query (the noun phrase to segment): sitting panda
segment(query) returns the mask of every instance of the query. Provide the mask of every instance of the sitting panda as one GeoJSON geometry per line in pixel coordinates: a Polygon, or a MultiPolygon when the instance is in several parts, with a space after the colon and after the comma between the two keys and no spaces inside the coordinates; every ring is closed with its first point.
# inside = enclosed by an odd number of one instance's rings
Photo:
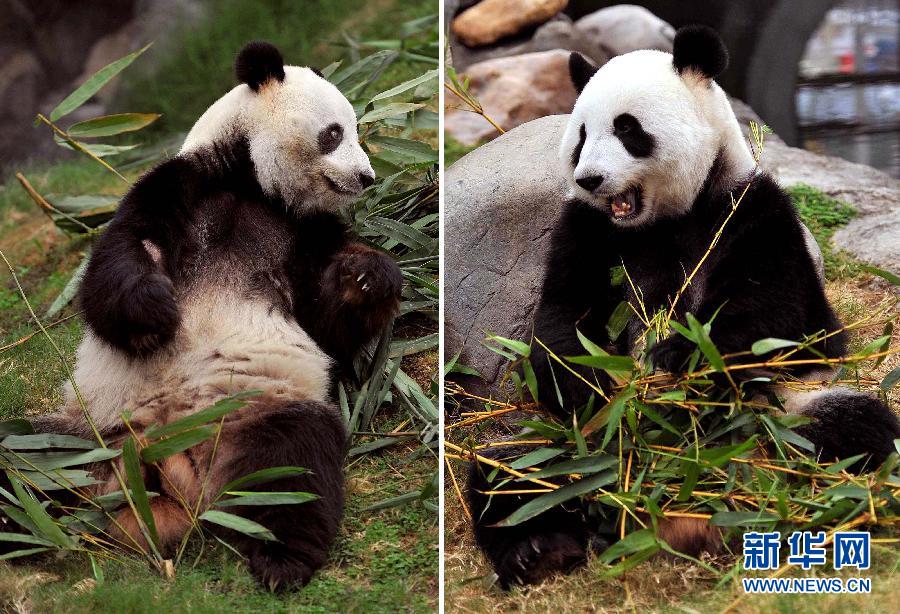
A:
{"type": "MultiPolygon", "coordinates": [[[[215,102],[192,127],[179,154],[143,175],[124,198],[112,222],[96,244],[79,292],[87,328],[77,354],[75,381],[60,412],[37,420],[36,430],[91,436],[78,397],[84,400],[94,424],[111,447],[120,447],[130,435],[119,416],[126,409],[138,437],[149,425],[170,423],[240,391],[262,391],[244,408],[227,416],[218,443],[209,440],[142,470],[149,489],[160,493],[150,502],[164,555],[178,545],[191,523],[178,500],[203,508],[229,481],[272,466],[302,466],[310,473],[265,484],[266,491],[310,491],[320,498],[300,506],[249,506],[237,512],[269,528],[278,542],[237,537],[254,576],[269,588],[303,585],[324,562],[338,530],[344,506],[343,464],[348,436],[340,410],[329,400],[334,369],[347,368],[363,347],[387,328],[398,310],[403,276],[393,258],[353,240],[338,211],[374,183],[374,172],[357,138],[356,116],[350,102],[315,69],[285,65],[277,48],[264,42],[246,44],[235,60],[239,85],[215,102]]],[[[130,509],[120,513],[113,537],[144,541],[130,509]]],[[[119,483],[101,469],[96,495],[119,490],[119,483]]]]}
{"type": "MultiPolygon", "coordinates": [[[[833,334],[814,346],[817,351],[832,359],[846,354],[847,337],[827,299],[805,241],[804,229],[788,196],[767,173],[759,172],[726,96],[713,79],[726,68],[728,55],[716,32],[696,25],[678,30],[672,54],[644,49],[616,57],[598,70],[577,53],[570,56],[570,75],[580,93],[560,145],[560,161],[573,192],[554,230],[534,325],[534,335],[559,357],[584,354],[576,329],[592,340],[608,339],[605,327],[614,308],[624,299],[636,305],[639,297],[649,314],[666,308],[701,258],[732,207],[732,199],[748,189],[717,245],[680,300],[673,318],[683,321],[688,311],[707,323],[718,311],[709,334],[722,354],[749,350],[754,341],[769,337],[799,340],[823,330],[833,334]],[[623,263],[633,283],[612,286],[607,270],[623,263]]],[[[566,572],[586,562],[588,550],[601,551],[616,539],[587,518],[587,505],[572,501],[511,528],[492,527],[530,499],[523,495],[488,496],[490,467],[473,463],[468,492],[476,539],[495,569],[501,586],[535,583],[556,572],[566,572]]],[[[812,422],[796,430],[814,443],[822,460],[868,454],[854,469],[878,467],[892,451],[900,426],[894,414],[880,400],[846,388],[792,395],[785,409],[812,417],[812,422]]],[[[552,372],[546,351],[535,344],[531,358],[540,391],[561,391],[563,406],[552,392],[541,399],[549,411],[570,422],[573,408],[583,407],[592,392],[578,377],[560,368],[552,372]]],[[[704,521],[676,519],[660,523],[660,537],[677,550],[693,555],[722,546],[720,533],[704,521]]],[[[647,352],[654,366],[673,373],[683,372],[696,345],[674,333],[647,352]]],[[[633,353],[644,326],[634,317],[618,341],[606,349],[618,354],[633,353]]],[[[823,379],[820,366],[790,372],[796,378],[823,379]]],[[[581,370],[609,391],[611,382],[605,373],[581,370]]],[[[815,358],[813,352],[798,353],[795,358],[815,358]]]]}

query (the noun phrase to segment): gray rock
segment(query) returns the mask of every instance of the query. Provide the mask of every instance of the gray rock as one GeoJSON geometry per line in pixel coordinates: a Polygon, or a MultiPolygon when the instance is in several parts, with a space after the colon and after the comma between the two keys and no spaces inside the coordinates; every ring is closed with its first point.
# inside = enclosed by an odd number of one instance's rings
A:
{"type": "Polygon", "coordinates": [[[551,20],[537,28],[531,38],[524,42],[510,43],[478,48],[470,48],[458,42],[455,37],[451,37],[451,45],[456,69],[462,71],[475,64],[490,59],[511,56],[534,52],[561,49],[568,51],[576,51],[590,58],[598,65],[602,65],[611,57],[591,41],[587,35],[575,27],[571,19],[566,14],[559,14],[551,20]]]}
{"type": "MultiPolygon", "coordinates": [[[[835,233],[832,239],[834,246],[847,251],[862,261],[894,271],[900,268],[900,182],[879,170],[835,157],[819,155],[805,150],[788,146],[776,135],[769,133],[766,137],[762,158],[762,166],[776,177],[785,186],[801,183],[811,186],[834,198],[847,202],[857,210],[858,215],[835,233]]],[[[744,102],[732,99],[732,105],[742,127],[751,121],[763,122],[744,102]]]]}
{"type": "Polygon", "coordinates": [[[640,6],[623,4],[601,9],[583,17],[575,23],[576,29],[582,32],[593,48],[592,54],[605,54],[611,57],[642,49],[655,49],[671,52],[675,33],[675,28],[645,8],[640,6]]]}
{"type": "MultiPolygon", "coordinates": [[[[448,168],[445,175],[445,347],[448,360],[464,348],[460,362],[478,369],[492,385],[502,374],[506,360],[481,345],[486,332],[519,339],[528,337],[532,314],[539,292],[549,235],[564,202],[565,182],[558,169],[556,147],[568,115],[544,117],[524,124],[473,151],[448,168]]],[[[488,388],[474,378],[461,378],[470,392],[488,392],[488,388]]]]}

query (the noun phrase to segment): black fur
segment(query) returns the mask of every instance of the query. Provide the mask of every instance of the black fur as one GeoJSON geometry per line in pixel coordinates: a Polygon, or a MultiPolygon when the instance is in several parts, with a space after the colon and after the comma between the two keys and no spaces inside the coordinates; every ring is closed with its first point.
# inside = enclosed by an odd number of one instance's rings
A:
{"type": "Polygon", "coordinates": [[[714,29],[700,25],[681,27],[676,33],[673,44],[673,65],[680,74],[687,69],[697,71],[710,79],[714,79],[728,67],[729,56],[726,46],[714,29]]]}
{"type": "MultiPolygon", "coordinates": [[[[575,329],[617,354],[630,354],[641,328],[633,322],[616,341],[609,340],[605,326],[614,308],[623,300],[636,301],[629,284],[617,286],[602,283],[611,267],[624,263],[649,313],[666,307],[683,282],[685,271],[692,271],[731,207],[731,192],[740,193],[745,185],[726,185],[718,160],[690,212],[679,219],[661,219],[644,228],[617,227],[606,212],[580,201],[569,201],[554,231],[534,324],[534,334],[558,356],[585,354],[575,329]]],[[[822,331],[837,331],[841,326],[827,300],[804,241],[802,227],[790,199],[766,173],[754,178],[718,245],[702,268],[702,278],[680,300],[675,316],[683,323],[687,310],[706,323],[720,307],[711,329],[711,339],[723,354],[748,350],[754,341],[767,337],[798,339],[822,331]]],[[[521,506],[530,497],[502,495],[490,499],[479,492],[494,488],[483,475],[491,469],[476,464],[469,478],[469,496],[477,541],[493,564],[503,587],[520,582],[531,583],[553,572],[565,572],[585,559],[592,543],[601,545],[605,541],[583,504],[575,502],[551,510],[515,528],[494,528],[489,526],[521,506]],[[523,558],[534,543],[543,544],[540,558],[523,558]]],[[[866,452],[870,468],[886,458],[900,429],[896,417],[878,399],[848,392],[811,405],[805,412],[816,421],[800,430],[825,458],[843,458],[866,452]]],[[[545,407],[565,420],[589,400],[590,388],[563,368],[551,368],[547,352],[534,343],[531,360],[545,407]],[[554,386],[558,385],[565,403],[558,404],[554,386]]],[[[695,347],[676,333],[650,350],[654,365],[673,372],[681,370],[695,347]]],[[[839,333],[816,345],[816,350],[831,358],[845,355],[846,333],[839,333]]],[[[608,390],[611,382],[604,372],[582,368],[579,373],[608,390]]],[[[800,351],[794,358],[812,358],[814,354],[800,351]]],[[[803,375],[805,370],[798,367],[792,374],[803,375]]]]}
{"type": "Polygon", "coordinates": [[[352,242],[346,226],[335,213],[312,213],[298,217],[279,202],[265,195],[258,184],[246,141],[238,138],[189,155],[170,159],[143,176],[125,197],[112,223],[96,244],[80,290],[80,301],[88,324],[95,333],[115,347],[135,357],[143,357],[165,346],[173,337],[179,322],[177,296],[201,279],[210,265],[225,257],[243,264],[238,274],[252,275],[256,288],[286,313],[292,313],[298,322],[325,351],[347,368],[360,349],[386,326],[396,309],[403,277],[390,256],[352,242]],[[161,250],[161,262],[155,263],[142,242],[148,240],[161,250]],[[368,289],[362,293],[354,280],[365,272],[368,289]]]}
{"type": "Polygon", "coordinates": [[[656,142],[655,137],[645,131],[638,120],[630,114],[625,113],[617,116],[613,121],[614,134],[622,143],[627,152],[634,157],[638,158],[649,157],[654,153],[656,142]]]}
{"type": "Polygon", "coordinates": [[[571,155],[571,160],[573,168],[578,165],[583,148],[586,141],[586,128],[584,124],[582,124],[579,131],[579,140],[571,155]]]}
{"type": "Polygon", "coordinates": [[[279,542],[266,542],[231,532],[226,536],[247,555],[250,570],[260,583],[274,591],[306,585],[315,571],[326,562],[330,547],[339,529],[344,509],[344,487],[343,464],[348,436],[339,413],[331,406],[309,401],[288,404],[250,415],[240,427],[223,433],[225,450],[234,452],[216,478],[229,481],[269,467],[286,466],[300,466],[309,469],[311,473],[267,483],[250,489],[277,492],[308,492],[318,495],[319,499],[296,506],[248,506],[231,510],[268,528],[278,538],[279,542]]]}
{"type": "Polygon", "coordinates": [[[337,149],[343,139],[343,129],[338,123],[332,123],[321,130],[317,138],[317,142],[319,151],[323,156],[331,153],[337,149]]]}
{"type": "Polygon", "coordinates": [[[278,49],[271,44],[263,41],[255,41],[246,44],[239,52],[235,62],[235,75],[240,82],[245,83],[254,91],[258,91],[261,86],[271,79],[275,79],[280,82],[284,80],[285,76],[283,59],[278,49]]]}
{"type": "Polygon", "coordinates": [[[571,80],[577,92],[580,94],[591,78],[599,68],[595,66],[579,53],[571,52],[569,59],[569,71],[571,80]]]}

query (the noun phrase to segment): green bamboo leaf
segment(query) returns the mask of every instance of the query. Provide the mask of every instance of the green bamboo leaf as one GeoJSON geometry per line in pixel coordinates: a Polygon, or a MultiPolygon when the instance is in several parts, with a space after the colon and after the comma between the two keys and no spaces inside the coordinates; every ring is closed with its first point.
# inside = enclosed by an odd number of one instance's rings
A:
{"type": "Polygon", "coordinates": [[[690,313],[686,314],[689,325],[691,331],[697,340],[698,346],[713,368],[717,371],[723,372],[725,368],[725,364],[718,350],[712,341],[706,328],[690,313]]]}
{"type": "Polygon", "coordinates": [[[517,354],[524,357],[530,356],[531,348],[528,344],[521,341],[510,339],[496,335],[489,334],[486,339],[486,341],[492,341],[511,350],[517,354]]]}
{"type": "Polygon", "coordinates": [[[53,547],[54,543],[48,540],[38,536],[21,533],[0,532],[0,542],[7,542],[22,543],[45,546],[53,547]]]}
{"type": "Polygon", "coordinates": [[[144,47],[105,66],[95,73],[51,111],[50,121],[55,122],[76,109],[89,99],[112,79],[128,66],[153,44],[151,43],[144,47]]]}
{"type": "Polygon", "coordinates": [[[504,519],[492,526],[497,527],[508,527],[517,525],[573,498],[587,494],[616,481],[617,477],[617,471],[607,471],[577,481],[562,487],[552,492],[541,495],[531,500],[504,519]]]}
{"type": "Polygon", "coordinates": [[[150,113],[125,113],[97,117],[76,123],[68,128],[67,132],[71,138],[102,137],[140,130],[158,119],[161,115],[150,113]]]}
{"type": "Polygon", "coordinates": [[[861,268],[868,272],[881,277],[894,285],[900,285],[900,276],[892,272],[871,266],[867,265],[862,265],[861,268]]]}
{"type": "Polygon", "coordinates": [[[29,556],[47,551],[52,549],[47,547],[40,547],[29,549],[17,550],[0,555],[0,561],[29,556]]]}
{"type": "Polygon", "coordinates": [[[415,88],[421,84],[433,80],[437,80],[438,76],[438,69],[428,71],[416,78],[409,80],[376,95],[369,102],[373,102],[395,96],[415,88]]]}
{"type": "Polygon", "coordinates": [[[582,434],[587,437],[600,428],[609,424],[614,420],[618,422],[616,416],[620,417],[624,412],[627,402],[635,396],[635,392],[634,385],[632,384],[622,390],[613,397],[610,402],[594,415],[582,428],[582,434]]]}
{"type": "Polygon", "coordinates": [[[778,516],[772,513],[760,511],[761,512],[719,512],[713,515],[709,522],[713,525],[725,527],[742,526],[751,526],[765,524],[770,524],[778,521],[778,516]]]}
{"type": "Polygon", "coordinates": [[[602,455],[598,456],[590,456],[557,463],[533,473],[529,473],[526,478],[517,478],[517,481],[527,481],[531,478],[544,479],[542,478],[574,474],[589,475],[607,469],[618,463],[618,458],[610,455],[602,455]]]}
{"type": "Polygon", "coordinates": [[[403,494],[380,501],[372,505],[366,507],[361,511],[373,511],[395,507],[413,502],[420,499],[422,494],[420,490],[415,490],[403,494]]]}
{"type": "Polygon", "coordinates": [[[535,403],[539,402],[537,378],[530,361],[526,357],[522,362],[522,369],[526,385],[535,403]]]}
{"type": "Polygon", "coordinates": [[[258,523],[233,514],[216,510],[210,510],[200,515],[199,519],[224,527],[234,530],[251,537],[265,541],[278,541],[274,534],[269,530],[258,523]]]}
{"type": "Polygon", "coordinates": [[[123,458],[126,475],[126,480],[132,494],[132,500],[141,518],[144,522],[154,543],[158,548],[160,543],[155,522],[141,470],[137,449],[133,438],[129,437],[123,447],[123,458]]]}
{"type": "Polygon", "coordinates": [[[798,345],[798,342],[775,338],[766,338],[753,343],[751,349],[752,353],[757,356],[766,354],[772,351],[789,347],[794,347],[798,345]]]}
{"type": "Polygon", "coordinates": [[[424,107],[424,104],[416,103],[390,103],[367,112],[357,122],[361,124],[369,123],[390,118],[403,116],[411,112],[424,107]]]}
{"type": "Polygon", "coordinates": [[[212,405],[178,420],[165,425],[152,427],[146,430],[145,436],[150,439],[156,439],[213,422],[216,422],[228,414],[247,406],[245,398],[259,395],[260,391],[249,391],[236,394],[217,401],[212,405]]]}
{"type": "Polygon", "coordinates": [[[8,463],[13,466],[25,470],[35,470],[48,471],[109,460],[120,455],[122,451],[108,448],[96,448],[96,449],[84,452],[25,452],[21,453],[1,452],[0,456],[8,463]]]}
{"type": "Polygon", "coordinates": [[[435,240],[422,232],[407,224],[389,218],[381,217],[376,217],[369,219],[366,223],[367,227],[377,233],[386,236],[415,250],[430,246],[435,240]]]}
{"type": "Polygon", "coordinates": [[[436,162],[438,158],[438,152],[427,143],[414,140],[377,135],[366,139],[366,143],[380,147],[382,151],[378,154],[385,160],[397,165],[416,164],[430,162],[436,162]]]}
{"type": "Polygon", "coordinates": [[[149,464],[155,463],[165,458],[172,456],[196,445],[214,436],[217,430],[216,426],[209,425],[181,432],[143,448],[140,453],[142,461],[149,464]]]}
{"type": "Polygon", "coordinates": [[[6,437],[10,435],[26,435],[35,432],[30,422],[24,419],[13,419],[0,422],[0,437],[6,437]]]}
{"type": "Polygon", "coordinates": [[[629,322],[633,313],[632,309],[627,301],[622,301],[615,307],[606,324],[606,330],[611,341],[616,341],[629,322]]]}
{"type": "Polygon", "coordinates": [[[533,466],[554,458],[566,452],[566,449],[560,448],[543,447],[526,454],[509,464],[512,469],[519,470],[533,466]]]}
{"type": "Polygon", "coordinates": [[[18,478],[7,472],[7,477],[25,513],[38,530],[39,536],[45,538],[60,547],[67,549],[73,549],[75,545],[74,541],[58,526],[30,491],[20,483],[18,478]]]}
{"type": "Polygon", "coordinates": [[[85,255],[80,263],[61,292],[54,300],[48,308],[44,315],[44,319],[52,319],[73,300],[77,293],[89,262],[89,255],[85,255]]]}
{"type": "Polygon", "coordinates": [[[86,449],[95,449],[99,446],[96,441],[91,441],[68,435],[63,435],[44,433],[45,434],[13,435],[8,436],[2,440],[2,446],[9,449],[19,450],[57,448],[86,449]]]}
{"type": "Polygon", "coordinates": [[[224,494],[232,496],[232,498],[216,501],[214,504],[221,507],[249,505],[253,506],[262,505],[292,505],[305,503],[319,499],[318,495],[307,492],[277,492],[263,491],[259,492],[253,491],[246,492],[242,491],[229,491],[224,494]]]}
{"type": "Polygon", "coordinates": [[[221,493],[234,490],[238,488],[245,488],[310,473],[308,469],[296,466],[280,466],[278,467],[272,467],[260,470],[241,477],[230,482],[221,489],[221,493]]]}
{"type": "Polygon", "coordinates": [[[900,366],[896,367],[884,377],[879,386],[882,390],[886,392],[888,391],[900,382],[900,366]]]}
{"type": "Polygon", "coordinates": [[[628,535],[604,551],[598,558],[602,562],[607,564],[621,557],[645,550],[654,546],[658,546],[658,539],[651,528],[636,531],[628,535]]]}
{"type": "Polygon", "coordinates": [[[74,470],[59,469],[44,473],[33,471],[19,470],[19,473],[25,482],[42,491],[47,491],[68,489],[93,485],[99,483],[89,472],[82,470],[74,470]]]}
{"type": "Polygon", "coordinates": [[[612,578],[617,577],[634,568],[657,554],[661,548],[661,544],[656,544],[645,549],[630,556],[621,562],[608,568],[602,572],[601,577],[606,578],[612,578]]]}
{"type": "Polygon", "coordinates": [[[563,358],[571,363],[601,369],[609,372],[630,373],[635,366],[634,359],[629,356],[598,355],[600,356],[564,356],[563,358]]]}

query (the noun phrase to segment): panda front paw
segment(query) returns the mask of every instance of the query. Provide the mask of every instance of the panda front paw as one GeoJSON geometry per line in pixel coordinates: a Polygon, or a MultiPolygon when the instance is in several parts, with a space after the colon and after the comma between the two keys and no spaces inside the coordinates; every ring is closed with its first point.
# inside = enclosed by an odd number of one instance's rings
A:
{"type": "Polygon", "coordinates": [[[512,546],[497,562],[495,567],[500,587],[504,590],[508,590],[514,586],[535,584],[555,574],[569,572],[587,562],[587,543],[581,543],[575,536],[562,532],[551,532],[530,536],[512,546]]]}
{"type": "Polygon", "coordinates": [[[648,351],[647,358],[654,368],[677,374],[684,372],[690,357],[696,349],[696,345],[687,339],[677,334],[673,335],[659,342],[648,351]]]}
{"type": "Polygon", "coordinates": [[[150,273],[139,277],[132,285],[129,292],[125,292],[121,298],[121,321],[114,324],[119,330],[118,337],[120,347],[133,355],[146,356],[166,345],[173,339],[180,323],[180,315],[172,282],[166,275],[159,273],[150,273]]]}
{"type": "Polygon", "coordinates": [[[354,244],[336,256],[330,281],[336,286],[333,290],[340,293],[342,302],[354,306],[362,306],[374,309],[384,308],[393,313],[399,305],[402,285],[402,274],[396,262],[389,256],[379,251],[358,244],[354,244]]]}

